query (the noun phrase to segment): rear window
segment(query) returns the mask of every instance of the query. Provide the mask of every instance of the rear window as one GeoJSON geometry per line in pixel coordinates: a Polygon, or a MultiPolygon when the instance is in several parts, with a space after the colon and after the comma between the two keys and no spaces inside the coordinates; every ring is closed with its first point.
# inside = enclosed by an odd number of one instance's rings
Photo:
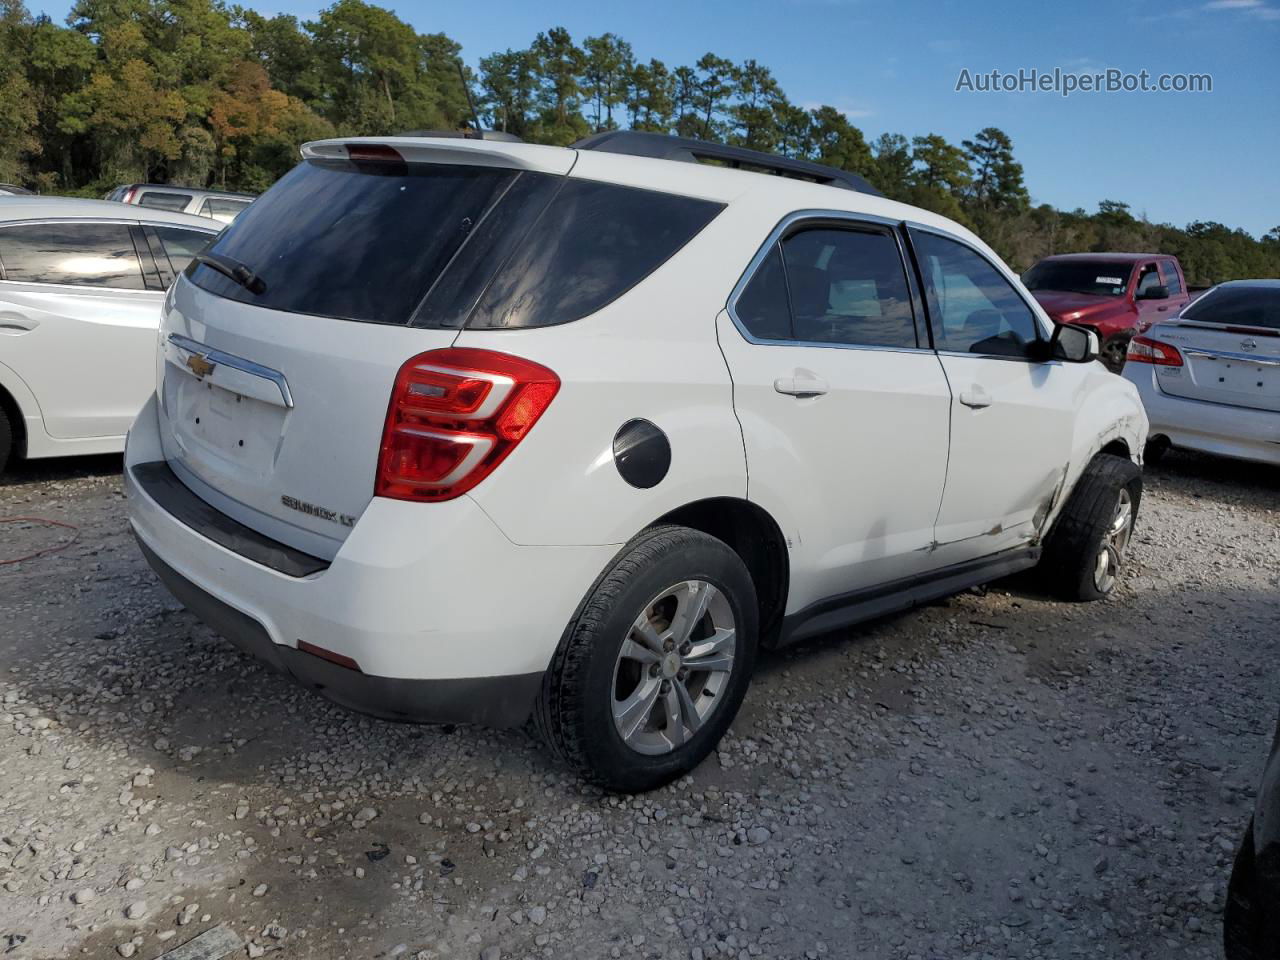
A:
{"type": "Polygon", "coordinates": [[[549,325],[577,319],[599,309],[648,275],[696,234],[723,207],[718,204],[608,184],[490,167],[430,164],[358,163],[310,159],[296,168],[236,218],[209,250],[248,265],[266,284],[266,292],[256,295],[207,267],[193,264],[186,273],[196,284],[217,295],[282,311],[370,322],[431,327],[511,328],[549,325]]]}
{"type": "Polygon", "coordinates": [[[184,211],[192,199],[192,195],[166,192],[148,191],[143,193],[137,202],[141,206],[164,210],[180,212],[184,211]]]}
{"type": "Polygon", "coordinates": [[[1227,325],[1280,329],[1280,285],[1272,287],[1222,287],[1211,291],[1182,310],[1181,317],[1188,320],[1227,325]]]}
{"type": "Polygon", "coordinates": [[[1105,297],[1118,296],[1124,294],[1133,265],[1110,261],[1044,260],[1033,266],[1022,278],[1027,289],[1031,291],[1046,291],[1075,293],[1105,297]]]}
{"type": "Polygon", "coordinates": [[[205,200],[199,211],[200,215],[220,220],[227,223],[232,222],[251,202],[247,200],[238,200],[223,198],[210,198],[205,200]]]}

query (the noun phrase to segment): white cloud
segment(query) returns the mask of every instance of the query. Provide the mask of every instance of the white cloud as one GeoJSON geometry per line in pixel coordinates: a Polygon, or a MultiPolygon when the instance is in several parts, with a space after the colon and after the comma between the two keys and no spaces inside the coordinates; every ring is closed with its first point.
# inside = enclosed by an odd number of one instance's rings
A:
{"type": "Polygon", "coordinates": [[[1261,0],[1213,0],[1203,5],[1202,9],[1208,11],[1230,11],[1242,13],[1255,19],[1270,21],[1280,20],[1280,8],[1274,7],[1261,0]]]}

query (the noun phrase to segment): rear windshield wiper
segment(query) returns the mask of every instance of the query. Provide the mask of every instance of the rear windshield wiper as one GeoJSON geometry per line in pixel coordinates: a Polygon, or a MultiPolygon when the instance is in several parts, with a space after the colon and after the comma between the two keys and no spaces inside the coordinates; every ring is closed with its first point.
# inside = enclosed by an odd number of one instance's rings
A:
{"type": "Polygon", "coordinates": [[[197,253],[193,259],[198,263],[208,267],[232,280],[255,294],[263,294],[266,290],[266,284],[250,267],[232,258],[217,254],[207,253],[197,253]]]}

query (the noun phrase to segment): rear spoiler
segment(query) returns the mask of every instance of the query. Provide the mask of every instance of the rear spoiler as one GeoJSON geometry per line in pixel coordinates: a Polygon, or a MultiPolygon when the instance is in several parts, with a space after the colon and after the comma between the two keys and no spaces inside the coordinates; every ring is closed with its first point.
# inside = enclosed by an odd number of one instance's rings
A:
{"type": "Polygon", "coordinates": [[[301,154],[304,159],[350,160],[354,156],[368,159],[378,156],[407,163],[428,163],[494,167],[564,175],[571,169],[576,158],[575,151],[564,148],[501,140],[480,140],[455,137],[361,137],[308,142],[302,145],[301,154]]]}

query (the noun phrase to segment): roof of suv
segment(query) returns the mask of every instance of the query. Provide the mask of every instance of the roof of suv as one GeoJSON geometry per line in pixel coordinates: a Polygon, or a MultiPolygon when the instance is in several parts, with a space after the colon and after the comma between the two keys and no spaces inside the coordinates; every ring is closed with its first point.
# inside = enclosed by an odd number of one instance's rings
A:
{"type": "Polygon", "coordinates": [[[211,232],[221,229],[222,224],[210,218],[148,207],[142,207],[111,201],[70,197],[34,196],[0,196],[0,221],[44,219],[86,219],[140,221],[188,226],[211,232]]]}
{"type": "Polygon", "coordinates": [[[929,211],[874,194],[791,177],[704,163],[693,163],[594,149],[582,149],[517,142],[435,137],[353,137],[303,143],[301,153],[307,159],[348,159],[348,147],[393,148],[409,161],[505,167],[591,179],[727,203],[736,202],[749,196],[788,211],[846,212],[934,227],[966,239],[985,251],[991,248],[964,226],[929,211]]]}

